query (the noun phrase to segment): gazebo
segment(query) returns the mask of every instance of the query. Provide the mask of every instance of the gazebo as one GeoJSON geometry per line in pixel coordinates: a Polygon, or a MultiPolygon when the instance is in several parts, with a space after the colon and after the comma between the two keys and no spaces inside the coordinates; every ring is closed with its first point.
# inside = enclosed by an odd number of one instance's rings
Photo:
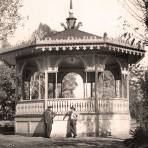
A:
{"type": "Polygon", "coordinates": [[[54,120],[52,136],[66,135],[66,121],[63,121],[63,115],[69,110],[71,106],[74,106],[79,115],[77,126],[78,135],[98,136],[105,135],[120,136],[129,134],[130,126],[129,97],[129,72],[128,65],[136,63],[143,58],[145,52],[142,47],[138,44],[125,41],[120,38],[116,39],[109,38],[106,33],[102,37],[79,30],[78,25],[76,25],[76,19],[73,14],[71,5],[69,16],[66,20],[67,21],[67,25],[63,31],[55,34],[44,40],[39,40],[29,41],[8,49],[0,50],[0,58],[10,64],[16,66],[16,97],[20,97],[20,101],[16,104],[15,123],[15,134],[34,135],[44,135],[45,131],[44,118],[44,112],[47,108],[48,105],[53,105],[53,110],[57,114],[54,120]],[[78,75],[81,77],[83,84],[83,91],[79,92],[82,97],[69,97],[63,94],[63,80],[66,75],[72,76],[73,75],[78,75]]]}

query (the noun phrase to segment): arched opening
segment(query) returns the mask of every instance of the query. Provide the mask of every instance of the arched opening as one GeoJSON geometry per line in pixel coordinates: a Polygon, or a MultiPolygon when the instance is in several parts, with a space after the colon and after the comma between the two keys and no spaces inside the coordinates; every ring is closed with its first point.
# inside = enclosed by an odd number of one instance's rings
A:
{"type": "Polygon", "coordinates": [[[99,97],[105,99],[115,98],[116,96],[116,92],[115,79],[113,74],[109,70],[105,70],[104,72],[100,74],[98,83],[99,83],[98,87],[99,97]]]}
{"type": "Polygon", "coordinates": [[[105,68],[104,72],[102,72],[99,76],[99,86],[100,86],[98,90],[99,90],[99,96],[104,99],[106,99],[113,98],[111,99],[118,98],[122,98],[123,94],[123,83],[124,83],[121,72],[121,66],[120,61],[118,61],[115,59],[108,58],[110,59],[106,60],[105,64],[105,68]]]}
{"type": "MultiPolygon", "coordinates": [[[[57,79],[57,97],[64,98],[84,98],[84,86],[85,76],[84,65],[83,60],[75,56],[67,56],[60,61],[58,70],[57,79]]],[[[50,73],[49,79],[53,79],[52,78],[50,73]]],[[[54,89],[53,87],[52,91],[54,89]]]]}
{"type": "Polygon", "coordinates": [[[23,70],[22,77],[23,84],[22,87],[22,96],[24,100],[30,100],[39,99],[43,99],[44,97],[44,93],[45,95],[44,90],[45,92],[44,83],[44,74],[39,72],[37,65],[35,62],[30,62],[26,64],[23,70]]]}
{"type": "Polygon", "coordinates": [[[84,98],[84,88],[83,81],[82,77],[78,74],[73,72],[69,72],[71,73],[66,74],[63,79],[62,81],[61,96],[63,98],[84,98]]]}

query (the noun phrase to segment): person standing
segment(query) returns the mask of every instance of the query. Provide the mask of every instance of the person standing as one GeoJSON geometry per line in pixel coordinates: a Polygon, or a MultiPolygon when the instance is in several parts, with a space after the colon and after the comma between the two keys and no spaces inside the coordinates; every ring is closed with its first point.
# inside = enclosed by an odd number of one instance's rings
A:
{"type": "Polygon", "coordinates": [[[46,130],[45,134],[46,132],[46,137],[50,138],[51,133],[52,129],[53,120],[56,114],[54,114],[56,113],[52,111],[53,106],[52,108],[52,106],[48,106],[47,110],[45,112],[45,130],[46,128],[45,132],[46,130]]]}
{"type": "Polygon", "coordinates": [[[67,123],[67,132],[66,137],[72,137],[72,135],[74,139],[77,135],[76,129],[77,117],[78,116],[76,112],[76,110],[73,106],[69,109],[72,109],[68,112],[67,112],[63,118],[63,120],[67,117],[65,116],[69,116],[67,123]]]}

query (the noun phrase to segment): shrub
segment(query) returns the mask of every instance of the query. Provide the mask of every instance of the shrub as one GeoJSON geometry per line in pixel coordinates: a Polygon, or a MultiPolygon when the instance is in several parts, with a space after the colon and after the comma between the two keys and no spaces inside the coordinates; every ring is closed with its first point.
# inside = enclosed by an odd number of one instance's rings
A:
{"type": "Polygon", "coordinates": [[[148,136],[148,131],[145,131],[143,127],[138,127],[134,130],[136,131],[131,130],[130,133],[132,137],[133,138],[127,139],[123,142],[127,145],[125,146],[128,146],[130,148],[137,148],[144,144],[148,144],[148,140],[147,142],[148,136]]]}

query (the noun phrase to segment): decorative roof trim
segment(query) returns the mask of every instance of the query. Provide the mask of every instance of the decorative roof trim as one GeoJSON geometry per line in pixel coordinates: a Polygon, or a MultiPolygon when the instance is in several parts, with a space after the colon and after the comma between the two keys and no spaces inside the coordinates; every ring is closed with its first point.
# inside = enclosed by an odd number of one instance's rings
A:
{"type": "MultiPolygon", "coordinates": [[[[69,46],[73,46],[77,49],[79,48],[77,47],[83,46],[84,48],[84,50],[88,48],[88,46],[90,46],[90,50],[92,50],[92,46],[89,45],[99,46],[97,45],[103,45],[104,47],[108,47],[109,51],[110,49],[111,51],[112,47],[116,47],[112,50],[119,52],[119,51],[127,53],[128,51],[132,52],[143,53],[145,52],[143,48],[143,47],[138,48],[138,47],[136,44],[132,45],[122,40],[110,38],[105,39],[103,38],[99,38],[101,39],[94,37],[86,38],[84,37],[83,39],[77,38],[62,39],[58,40],[56,39],[54,40],[50,38],[47,40],[43,40],[29,41],[21,43],[4,50],[4,49],[0,51],[0,53],[1,55],[6,54],[10,52],[14,52],[25,49],[25,48],[34,47],[37,49],[42,48],[40,47],[45,47],[45,50],[50,48],[50,51],[55,49],[58,51],[60,49],[56,49],[59,48],[59,46],[62,50],[66,50],[65,48],[69,46]]],[[[72,49],[73,48],[69,49],[72,50],[72,49]]]]}

